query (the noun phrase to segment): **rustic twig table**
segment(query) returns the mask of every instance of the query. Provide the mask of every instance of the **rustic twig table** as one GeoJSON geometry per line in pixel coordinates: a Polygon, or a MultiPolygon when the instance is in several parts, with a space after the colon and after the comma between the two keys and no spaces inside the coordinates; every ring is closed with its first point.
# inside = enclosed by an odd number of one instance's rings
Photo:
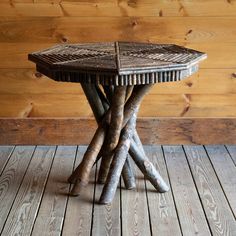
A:
{"type": "Polygon", "coordinates": [[[149,91],[155,83],[178,81],[189,76],[197,71],[199,61],[206,58],[206,54],[190,49],[170,44],[154,44],[122,42],[117,42],[113,43],[61,44],[45,50],[29,54],[29,60],[35,62],[37,70],[43,74],[57,81],[72,82],[80,82],[98,124],[98,127],[87,149],[81,162],[69,178],[68,181],[74,185],[70,195],[77,196],[88,183],[91,170],[94,164],[101,158],[98,181],[105,184],[100,198],[100,203],[106,204],[112,202],[121,174],[127,189],[135,188],[135,180],[130,161],[130,156],[147,179],[151,182],[158,192],[166,192],[169,188],[154,166],[149,160],[145,153],[138,134],[135,128],[136,124],[137,115],[142,99],[149,91]]]}

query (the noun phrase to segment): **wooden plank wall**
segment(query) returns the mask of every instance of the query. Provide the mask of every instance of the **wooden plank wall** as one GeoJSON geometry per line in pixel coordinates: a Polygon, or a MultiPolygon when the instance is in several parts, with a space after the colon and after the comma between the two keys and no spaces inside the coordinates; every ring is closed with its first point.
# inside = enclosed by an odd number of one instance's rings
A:
{"type": "Polygon", "coordinates": [[[199,73],[184,81],[173,84],[157,84],[145,101],[139,114],[144,117],[236,117],[236,0],[194,0],[190,1],[178,0],[125,0],[78,0],[1,0],[0,7],[0,117],[91,117],[92,114],[78,84],[64,84],[51,81],[35,72],[34,64],[27,61],[27,54],[32,51],[39,50],[57,43],[93,42],[100,41],[128,40],[148,42],[175,43],[207,52],[209,59],[202,63],[199,73]]]}

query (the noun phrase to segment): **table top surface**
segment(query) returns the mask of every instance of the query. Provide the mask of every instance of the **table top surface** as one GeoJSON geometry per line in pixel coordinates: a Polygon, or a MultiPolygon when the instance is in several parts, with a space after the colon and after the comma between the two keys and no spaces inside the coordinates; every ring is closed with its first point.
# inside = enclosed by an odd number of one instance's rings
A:
{"type": "MultiPolygon", "coordinates": [[[[60,44],[44,50],[32,53],[28,55],[28,59],[36,63],[38,71],[56,80],[63,80],[63,74],[71,72],[86,74],[91,76],[82,79],[85,81],[89,79],[89,82],[105,83],[121,85],[132,84],[139,84],[138,80],[135,75],[140,76],[144,75],[146,79],[141,79],[142,83],[161,82],[166,82],[164,81],[159,81],[158,74],[163,77],[162,73],[167,72],[172,72],[169,76],[169,81],[172,81],[170,77],[177,77],[173,81],[181,79],[190,75],[196,71],[198,63],[202,60],[206,58],[206,54],[195,50],[172,44],[156,44],[148,43],[126,42],[110,42],[106,43],[94,43],[72,44],[60,44]],[[146,78],[148,73],[153,78],[146,78]],[[103,80],[96,75],[103,75],[103,80]],[[183,70],[182,76],[176,74],[181,72],[183,70]],[[94,75],[96,79],[90,77],[94,75]]],[[[70,78],[71,82],[82,82],[81,77],[77,76],[77,81],[71,81],[74,78],[70,78]]],[[[64,80],[68,80],[68,76],[64,76],[64,80]]]]}

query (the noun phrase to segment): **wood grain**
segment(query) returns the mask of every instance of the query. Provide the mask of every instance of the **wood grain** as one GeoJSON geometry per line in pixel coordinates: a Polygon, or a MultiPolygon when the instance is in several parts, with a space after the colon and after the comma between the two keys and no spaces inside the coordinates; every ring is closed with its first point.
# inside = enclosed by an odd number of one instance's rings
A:
{"type": "Polygon", "coordinates": [[[211,231],[213,235],[235,235],[236,231],[236,226],[234,217],[219,183],[217,177],[211,164],[203,147],[199,146],[185,146],[184,148],[186,152],[187,157],[194,179],[202,202],[204,210],[208,220],[211,231]]]}
{"type": "MultiPolygon", "coordinates": [[[[98,235],[117,236],[121,235],[121,221],[120,202],[121,202],[120,195],[120,187],[119,189],[118,187],[114,197],[113,202],[106,205],[99,205],[99,200],[103,187],[103,185],[97,183],[96,185],[94,199],[93,221],[93,222],[91,235],[95,235],[94,236],[98,235]]],[[[98,168],[100,164],[100,161],[97,165],[97,171],[96,182],[98,178],[98,168]]]]}
{"type": "Polygon", "coordinates": [[[25,173],[27,169],[32,156],[33,152],[35,148],[32,146],[19,146],[17,147],[16,147],[9,160],[3,172],[0,177],[0,232],[2,232],[2,230],[6,221],[12,205],[14,201],[16,195],[20,186],[25,173]]]}
{"type": "Polygon", "coordinates": [[[32,1],[28,0],[20,1],[18,0],[11,4],[10,0],[2,0],[0,11],[0,16],[84,16],[105,17],[118,16],[116,17],[129,16],[152,16],[161,17],[178,16],[182,17],[193,16],[236,16],[235,5],[230,3],[232,2],[216,0],[214,2],[210,1],[171,1],[140,0],[142,1],[125,1],[123,0],[118,2],[114,1],[104,1],[100,0],[92,1],[72,1],[46,0],[32,3],[32,1]]]}
{"type": "Polygon", "coordinates": [[[115,41],[119,40],[134,41],[155,41],[161,43],[167,43],[174,42],[179,44],[188,43],[215,43],[235,43],[235,32],[232,23],[236,18],[234,17],[188,17],[188,21],[183,17],[173,17],[159,18],[150,16],[146,17],[73,17],[0,17],[0,43],[40,43],[79,42],[94,41],[115,41]],[[107,28],[109,28],[109,34],[107,34],[107,28]]]}
{"type": "MultiPolygon", "coordinates": [[[[212,146],[206,146],[206,151],[216,172],[222,187],[224,191],[230,205],[233,212],[236,212],[236,197],[235,199],[236,193],[236,168],[229,154],[225,148],[224,146],[218,145],[214,145],[216,146],[210,145],[212,146]]],[[[236,215],[235,213],[235,217],[236,219],[236,215]]]]}
{"type": "Polygon", "coordinates": [[[36,149],[33,157],[28,168],[27,174],[25,175],[12,207],[11,211],[2,232],[3,235],[12,235],[16,234],[21,235],[30,235],[40,202],[46,182],[55,151],[55,146],[38,146],[36,149]],[[25,221],[27,218],[27,224],[25,221]],[[14,227],[11,226],[14,225],[14,227]]]}
{"type": "MultiPolygon", "coordinates": [[[[36,217],[35,226],[32,233],[22,233],[20,226],[15,235],[60,235],[64,236],[83,235],[96,235],[91,232],[92,221],[102,223],[97,225],[97,232],[108,233],[100,235],[107,235],[119,232],[119,235],[125,235],[124,226],[133,236],[142,231],[141,226],[147,230],[142,235],[151,235],[148,220],[149,214],[151,222],[152,235],[179,235],[178,222],[173,204],[180,205],[188,205],[183,191],[176,191],[176,188],[180,189],[183,183],[186,189],[192,189],[191,177],[193,177],[195,190],[201,200],[200,210],[195,208],[193,212],[189,211],[181,218],[194,220],[195,211],[200,211],[205,213],[201,220],[207,219],[212,235],[234,236],[236,231],[235,211],[228,203],[222,179],[222,171],[216,165],[212,166],[213,160],[218,162],[219,156],[224,155],[222,162],[220,158],[221,168],[227,170],[230,162],[226,159],[230,158],[224,146],[207,146],[207,154],[203,146],[184,146],[184,153],[182,147],[163,147],[176,151],[176,153],[169,153],[176,161],[171,160],[171,165],[166,165],[161,146],[148,146],[144,148],[149,156],[166,180],[170,177],[170,182],[175,184],[171,186],[174,193],[170,192],[163,194],[156,193],[151,186],[139,186],[138,198],[136,192],[122,189],[122,192],[136,196],[136,198],[130,197],[126,204],[122,203],[122,208],[113,206],[112,211],[106,212],[105,217],[102,207],[94,204],[94,178],[79,198],[69,198],[66,211],[64,207],[69,185],[63,181],[66,172],[72,169],[76,147],[65,147],[59,146],[56,152],[54,160],[45,152],[51,147],[38,147],[35,155],[31,158],[36,146],[16,146],[0,178],[0,224],[4,225],[5,221],[13,223],[8,226],[13,229],[21,224],[28,226],[36,217]],[[36,202],[31,198],[35,193],[36,186],[40,186],[36,193],[42,192],[42,201],[38,213],[33,206],[29,209],[29,202],[36,202]],[[38,184],[36,176],[45,168],[49,170],[52,165],[46,185],[38,184]],[[135,228],[128,222],[142,222],[146,223],[135,228]],[[40,216],[45,216],[42,227],[37,227],[40,216]],[[28,196],[27,201],[19,201],[24,192],[28,196]],[[136,215],[131,219],[121,217],[124,215],[136,215]],[[95,217],[93,206],[97,206],[98,210],[95,217]],[[61,229],[62,214],[64,218],[64,227],[61,229]],[[47,226],[48,218],[52,219],[50,227],[47,226]],[[140,219],[139,213],[145,211],[141,208],[146,210],[140,219]],[[9,180],[9,185],[6,180],[2,186],[2,179],[9,180]],[[30,216],[28,217],[21,217],[20,213],[30,216]],[[149,209],[147,207],[146,197],[148,197],[149,209]],[[133,212],[135,202],[137,211],[133,212]],[[123,231],[120,223],[122,218],[123,231]],[[4,215],[3,209],[8,210],[4,215]],[[187,162],[182,160],[187,157],[187,162]],[[48,227],[51,231],[44,230],[48,227]],[[182,178],[176,178],[176,174],[182,178]],[[7,200],[12,198],[11,203],[7,200]],[[210,153],[212,161],[209,159],[210,153]],[[16,204],[18,209],[16,212],[16,204]]],[[[75,166],[81,159],[86,147],[79,146],[75,166]]],[[[236,146],[231,145],[227,147],[232,156],[236,146]]],[[[190,202],[194,201],[196,194],[190,195],[190,202]]],[[[231,176],[224,173],[225,178],[229,177],[228,181],[232,183],[231,176]]],[[[180,235],[193,235],[183,230],[180,235]]],[[[123,196],[118,194],[118,200],[115,204],[119,203],[123,196]]],[[[139,176],[136,180],[143,183],[143,178],[139,176]]],[[[233,161],[230,169],[236,168],[233,161]]],[[[1,235],[13,235],[10,233],[1,233],[1,235]]]]}
{"type": "Polygon", "coordinates": [[[145,192],[146,192],[144,179],[143,175],[136,165],[133,163],[134,170],[134,174],[136,179],[136,188],[132,190],[126,190],[124,185],[122,181],[121,188],[122,186],[121,192],[121,196],[122,202],[121,200],[122,208],[122,234],[125,235],[147,235],[147,236],[151,235],[150,225],[148,213],[148,209],[147,200],[145,192]]]}
{"type": "MultiPolygon", "coordinates": [[[[144,117],[156,118],[163,117],[203,117],[208,118],[236,117],[236,110],[234,109],[236,104],[236,94],[221,94],[217,95],[211,94],[170,94],[172,95],[164,94],[150,94],[144,98],[138,116],[143,118],[144,117]]],[[[54,118],[58,117],[65,118],[92,118],[93,116],[92,112],[88,105],[87,101],[84,95],[74,94],[63,96],[59,94],[28,94],[0,95],[0,106],[5,108],[0,110],[0,117],[11,118],[54,118]]]]}
{"type": "MultiPolygon", "coordinates": [[[[144,103],[141,107],[140,116],[156,116],[160,117],[165,116],[185,116],[189,117],[198,116],[212,117],[229,116],[235,116],[235,95],[236,81],[233,77],[234,69],[220,69],[216,70],[208,69],[204,69],[189,79],[175,83],[163,83],[155,85],[151,91],[149,96],[146,97],[144,103]],[[218,102],[218,106],[214,105],[218,102]],[[214,84],[214,86],[209,85],[214,84]]],[[[82,92],[80,84],[70,83],[57,83],[44,77],[36,78],[34,70],[28,69],[21,69],[13,71],[10,69],[2,69],[0,75],[0,86],[1,98],[0,103],[2,108],[0,111],[0,117],[66,117],[91,117],[92,113],[82,92]]]]}
{"type": "Polygon", "coordinates": [[[1,175],[11,155],[14,149],[14,146],[0,146],[0,175],[1,175]]]}
{"type": "MultiPolygon", "coordinates": [[[[83,193],[78,197],[80,198],[74,197],[69,197],[65,214],[65,220],[62,231],[62,235],[65,236],[90,235],[90,233],[92,218],[93,201],[94,193],[94,186],[93,186],[95,178],[95,170],[93,170],[91,176],[90,182],[88,186],[84,189],[83,193]]],[[[87,147],[85,146],[79,146],[77,151],[76,160],[74,166],[75,168],[80,162],[85,152],[87,147]]]]}
{"type": "MultiPolygon", "coordinates": [[[[77,103],[73,100],[73,106],[69,106],[69,101],[72,97],[76,99],[72,94],[82,94],[79,85],[71,84],[56,84],[37,74],[39,80],[35,79],[34,65],[27,60],[28,53],[49,47],[56,43],[75,42],[126,40],[165,43],[174,43],[193,48],[208,53],[208,59],[201,64],[199,73],[180,83],[160,84],[153,89],[152,94],[166,94],[172,99],[171,106],[164,96],[160,102],[155,101],[155,113],[159,116],[214,116],[235,116],[235,105],[231,105],[232,97],[228,97],[228,94],[235,94],[236,80],[233,75],[236,71],[235,59],[236,55],[236,49],[234,24],[236,15],[234,0],[220,1],[222,0],[190,1],[180,0],[166,1],[144,0],[135,1],[93,0],[89,1],[85,0],[42,0],[38,1],[26,0],[2,0],[0,4],[0,48],[1,52],[0,59],[0,68],[5,70],[0,70],[0,93],[5,96],[1,98],[1,109],[0,116],[23,117],[30,115],[37,116],[63,116],[59,104],[65,108],[65,116],[75,116],[84,114],[90,116],[89,109],[85,107],[84,100],[77,103]],[[181,95],[195,94],[197,98],[199,94],[204,94],[206,99],[200,98],[193,101],[199,101],[195,108],[184,103],[179,104],[181,95]],[[60,99],[55,97],[53,101],[40,95],[52,93],[63,94],[60,99]],[[31,93],[39,95],[35,102],[37,104],[32,103],[31,93]],[[224,100],[224,105],[216,106],[220,100],[224,100]],[[216,97],[208,97],[208,94],[216,95],[216,97]],[[168,94],[179,94],[173,97],[168,94]],[[80,105],[81,109],[75,109],[80,105]],[[109,27],[109,34],[106,33],[109,27]]],[[[143,110],[144,116],[149,116],[149,110],[143,110]]]]}
{"type": "MultiPolygon", "coordinates": [[[[138,120],[137,125],[137,129],[144,144],[217,144],[235,144],[236,136],[236,122],[235,118],[153,118],[143,118],[138,120]]],[[[88,144],[90,141],[96,127],[96,123],[93,119],[79,118],[66,118],[48,119],[44,118],[18,119],[0,119],[0,131],[2,135],[0,137],[0,144],[4,145],[9,144],[49,144],[53,145],[60,144],[66,145],[83,144],[88,144]]]]}
{"type": "MultiPolygon", "coordinates": [[[[146,181],[147,193],[148,202],[151,222],[152,232],[154,236],[161,235],[170,236],[174,235],[179,236],[177,235],[182,235],[178,220],[177,212],[176,211],[174,201],[171,190],[163,194],[158,194],[151,185],[149,181],[146,181]]],[[[168,185],[169,185],[167,171],[161,146],[145,146],[145,151],[151,162],[152,162],[168,185]]]]}
{"type": "Polygon", "coordinates": [[[181,146],[163,146],[164,154],[169,174],[171,180],[171,184],[175,201],[178,214],[183,235],[211,235],[204,213],[202,209],[200,200],[192,178],[184,152],[181,146]]]}
{"type": "Polygon", "coordinates": [[[39,234],[44,235],[56,235],[60,236],[62,229],[67,201],[69,190],[70,185],[66,181],[72,170],[76,153],[77,147],[75,146],[58,146],[55,156],[47,182],[47,183],[34,225],[32,232],[32,235],[35,235],[39,234]]]}

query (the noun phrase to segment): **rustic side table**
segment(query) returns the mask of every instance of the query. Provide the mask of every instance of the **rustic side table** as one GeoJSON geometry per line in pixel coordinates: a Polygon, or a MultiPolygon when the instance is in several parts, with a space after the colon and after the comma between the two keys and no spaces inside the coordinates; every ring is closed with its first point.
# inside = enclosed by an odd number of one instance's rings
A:
{"type": "Polygon", "coordinates": [[[56,81],[70,82],[80,82],[83,90],[92,109],[98,125],[98,127],[87,149],[81,162],[69,178],[68,181],[74,185],[70,195],[77,196],[81,191],[88,183],[91,170],[94,164],[101,158],[101,163],[99,173],[98,181],[105,184],[100,198],[100,203],[105,204],[110,203],[114,196],[121,174],[127,189],[135,188],[135,179],[132,170],[132,166],[130,162],[130,156],[147,179],[151,182],[158,192],[166,192],[169,188],[153,165],[149,160],[145,153],[138,134],[135,128],[136,124],[137,115],[142,99],[149,91],[155,83],[178,81],[187,77],[197,71],[199,61],[206,59],[206,54],[190,49],[170,44],[156,44],[124,42],[116,42],[112,43],[101,43],[67,44],[57,45],[51,48],[41,51],[29,54],[29,60],[35,62],[37,70],[43,74],[56,81]]]}

